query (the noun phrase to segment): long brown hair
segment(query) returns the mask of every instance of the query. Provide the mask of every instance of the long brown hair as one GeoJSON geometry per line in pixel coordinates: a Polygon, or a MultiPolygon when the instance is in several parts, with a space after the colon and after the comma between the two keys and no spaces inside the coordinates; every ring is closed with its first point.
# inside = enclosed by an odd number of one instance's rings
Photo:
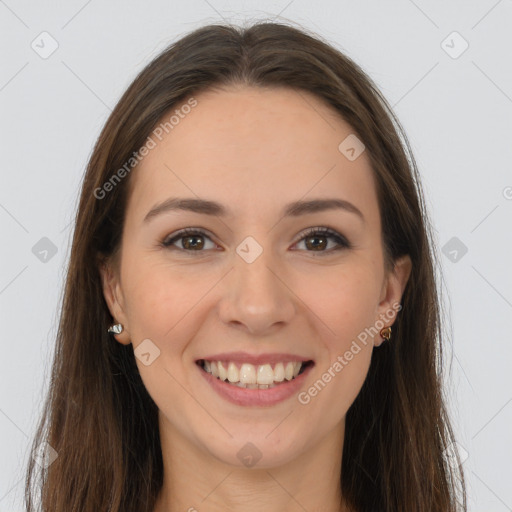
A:
{"type": "Polygon", "coordinates": [[[113,110],[95,146],[85,173],[77,214],[48,394],[32,448],[34,454],[49,444],[59,456],[47,467],[30,458],[25,483],[26,511],[32,512],[40,500],[43,512],[151,512],[164,478],[156,405],[145,389],[136,365],[132,346],[116,343],[106,331],[112,320],[103,295],[99,269],[102,259],[118,256],[131,173],[104,194],[98,192],[146,142],[149,135],[166,112],[194,94],[214,87],[235,84],[269,87],[286,87],[313,93],[342,115],[364,143],[375,173],[386,257],[391,263],[403,254],[410,254],[413,268],[402,298],[403,307],[394,325],[392,340],[374,351],[367,379],[347,414],[340,486],[343,496],[354,510],[368,512],[453,512],[466,509],[465,481],[456,448],[451,458],[444,456],[454,437],[445,406],[442,384],[441,308],[435,273],[438,263],[418,172],[406,135],[382,94],[357,64],[327,42],[305,30],[278,23],[261,22],[245,28],[215,24],[195,30],[168,47],[138,75],[113,110]]]}

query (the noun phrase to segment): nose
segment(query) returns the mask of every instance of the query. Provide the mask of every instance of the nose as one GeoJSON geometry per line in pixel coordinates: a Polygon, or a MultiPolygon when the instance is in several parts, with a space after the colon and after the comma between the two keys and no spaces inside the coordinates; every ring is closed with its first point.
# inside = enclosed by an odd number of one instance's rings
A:
{"type": "Polygon", "coordinates": [[[250,264],[237,255],[234,262],[234,267],[223,282],[223,293],[219,306],[219,315],[221,320],[227,324],[243,329],[251,334],[261,336],[287,324],[292,319],[296,312],[295,296],[288,286],[279,268],[272,259],[269,251],[263,251],[261,255],[250,264]]]}

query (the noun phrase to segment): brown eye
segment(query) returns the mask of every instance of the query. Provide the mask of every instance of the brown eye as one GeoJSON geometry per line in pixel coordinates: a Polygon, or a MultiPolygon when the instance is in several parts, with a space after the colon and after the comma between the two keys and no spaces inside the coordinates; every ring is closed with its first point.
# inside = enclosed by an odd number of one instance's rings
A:
{"type": "Polygon", "coordinates": [[[323,249],[327,247],[328,243],[326,240],[329,238],[324,235],[314,235],[306,238],[305,237],[306,243],[306,247],[315,250],[323,249]],[[308,242],[312,242],[309,245],[308,242]]]}
{"type": "Polygon", "coordinates": [[[182,237],[183,243],[184,248],[189,249],[202,249],[204,246],[204,242],[202,239],[201,241],[202,235],[188,235],[184,237],[182,237]]]}
{"type": "Polygon", "coordinates": [[[163,246],[170,249],[175,249],[191,252],[204,252],[203,249],[214,248],[212,247],[205,247],[205,239],[210,240],[213,246],[215,246],[206,233],[201,230],[188,228],[177,233],[170,238],[168,238],[162,242],[163,246]],[[180,242],[181,247],[175,245],[180,242]]]}
{"type": "MultiPolygon", "coordinates": [[[[324,253],[328,253],[345,248],[351,248],[350,243],[341,235],[337,232],[328,228],[310,228],[304,235],[295,245],[304,242],[307,252],[324,253]],[[329,245],[334,241],[334,246],[329,245]]],[[[216,245],[207,233],[200,229],[191,228],[187,228],[180,231],[163,241],[161,245],[169,249],[175,249],[185,252],[205,252],[206,249],[214,249],[216,245]],[[211,245],[208,248],[208,241],[211,245]]]]}
{"type": "Polygon", "coordinates": [[[324,228],[311,228],[299,241],[298,243],[305,241],[307,252],[316,252],[327,253],[344,248],[348,248],[351,246],[344,237],[335,231],[324,228]],[[329,239],[333,240],[335,244],[334,247],[328,248],[329,243],[329,239]]]}

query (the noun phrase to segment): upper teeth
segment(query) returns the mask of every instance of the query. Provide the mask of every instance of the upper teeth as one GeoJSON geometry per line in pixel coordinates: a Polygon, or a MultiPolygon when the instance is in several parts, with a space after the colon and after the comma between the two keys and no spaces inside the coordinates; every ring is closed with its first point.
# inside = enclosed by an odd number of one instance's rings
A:
{"type": "Polygon", "coordinates": [[[205,371],[222,380],[227,380],[232,383],[268,385],[286,380],[291,380],[298,375],[303,363],[301,362],[276,363],[274,370],[271,365],[267,364],[256,366],[249,363],[244,363],[240,365],[240,370],[234,362],[224,363],[220,361],[204,361],[204,366],[205,371]]]}

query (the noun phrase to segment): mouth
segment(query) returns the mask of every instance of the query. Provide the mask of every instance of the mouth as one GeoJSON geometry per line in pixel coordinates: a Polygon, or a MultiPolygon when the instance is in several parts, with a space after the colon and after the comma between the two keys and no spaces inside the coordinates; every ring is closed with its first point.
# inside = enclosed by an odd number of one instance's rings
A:
{"type": "Polygon", "coordinates": [[[275,362],[268,362],[261,364],[254,364],[247,362],[227,360],[203,359],[199,359],[195,363],[201,370],[215,379],[239,388],[264,390],[282,386],[296,379],[315,364],[313,360],[286,360],[275,362]]]}

